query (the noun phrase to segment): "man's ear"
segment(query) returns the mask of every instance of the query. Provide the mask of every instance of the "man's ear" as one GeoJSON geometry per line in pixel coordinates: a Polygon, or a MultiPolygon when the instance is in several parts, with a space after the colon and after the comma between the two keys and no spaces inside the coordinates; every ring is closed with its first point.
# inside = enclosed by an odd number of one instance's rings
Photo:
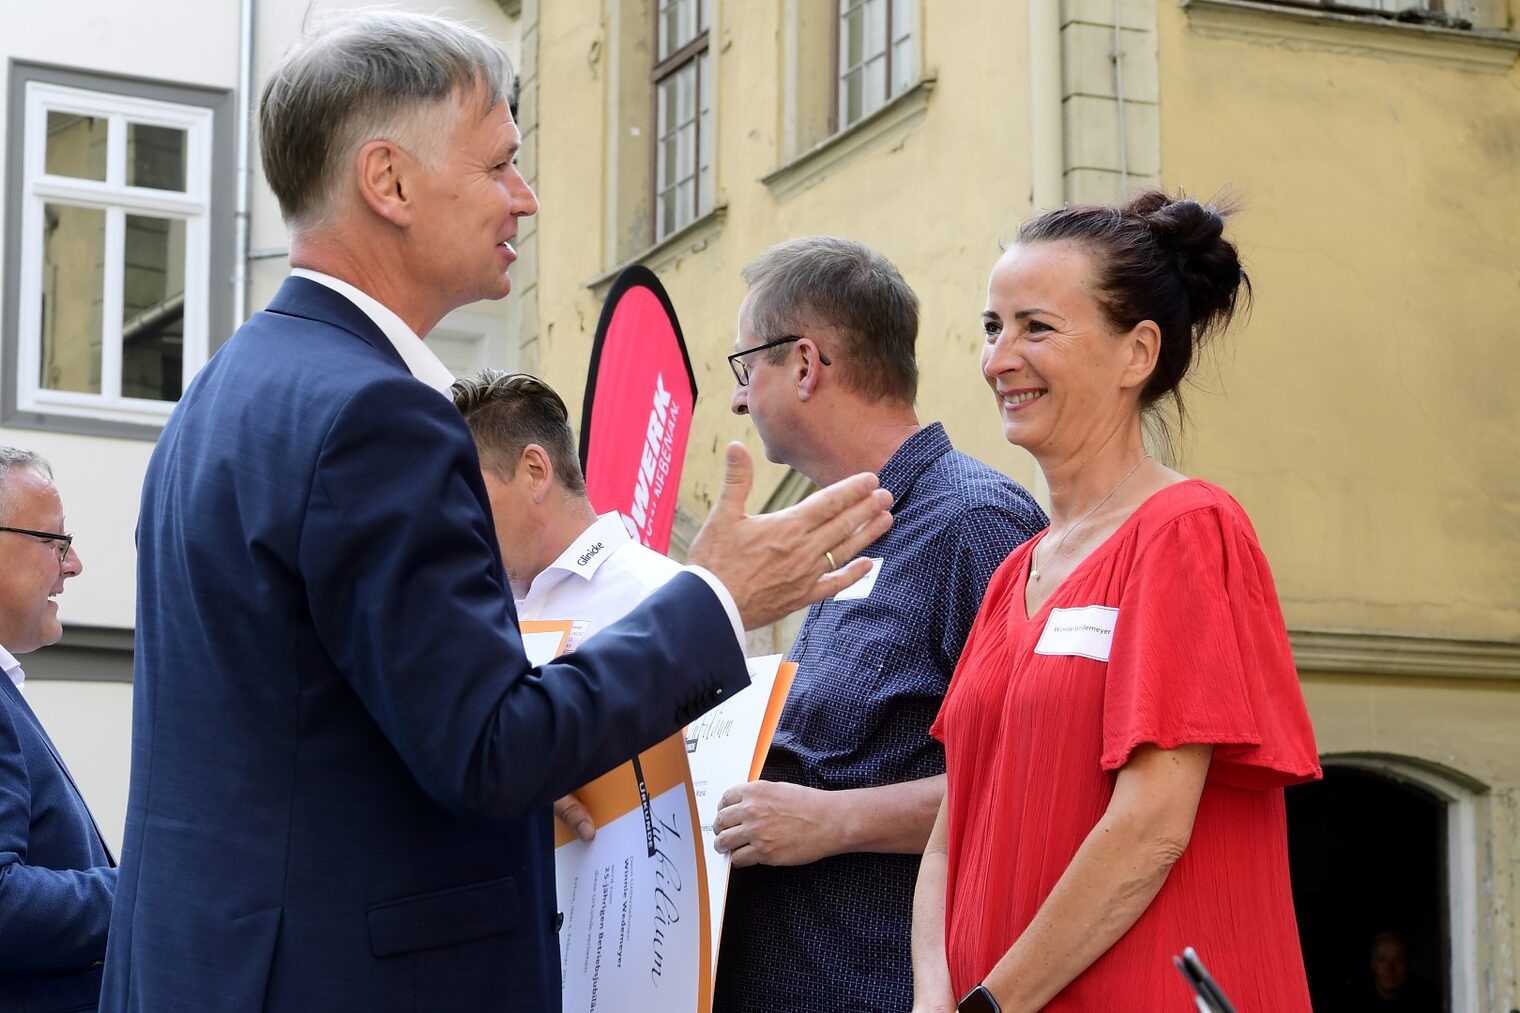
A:
{"type": "Polygon", "coordinates": [[[405,227],[411,224],[413,213],[411,186],[420,167],[406,152],[393,142],[377,138],[363,145],[356,156],[357,179],[360,194],[366,205],[376,214],[396,226],[405,227]]]}
{"type": "Polygon", "coordinates": [[[1143,387],[1157,367],[1161,340],[1158,326],[1152,320],[1142,320],[1121,339],[1125,343],[1128,354],[1128,358],[1121,380],[1121,386],[1126,389],[1143,387]]]}
{"type": "Polygon", "coordinates": [[[809,338],[804,337],[795,343],[795,358],[792,362],[798,399],[806,402],[816,393],[821,377],[822,366],[819,347],[809,338]]]}
{"type": "Polygon", "coordinates": [[[543,446],[530,442],[524,447],[517,466],[517,477],[527,482],[530,495],[535,502],[542,502],[555,484],[555,474],[551,458],[543,446]]]}

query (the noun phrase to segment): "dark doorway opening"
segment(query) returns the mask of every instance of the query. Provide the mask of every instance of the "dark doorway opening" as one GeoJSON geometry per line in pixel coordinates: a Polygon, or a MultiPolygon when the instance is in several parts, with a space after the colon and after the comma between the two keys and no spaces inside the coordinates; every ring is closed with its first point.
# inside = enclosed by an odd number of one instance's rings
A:
{"type": "Polygon", "coordinates": [[[1371,951],[1374,938],[1384,932],[1397,932],[1407,944],[1409,991],[1426,999],[1406,1008],[1449,1008],[1450,941],[1446,841],[1447,802],[1432,793],[1403,781],[1366,770],[1328,765],[1322,782],[1292,787],[1286,791],[1290,864],[1297,920],[1314,1008],[1321,1011],[1360,1010],[1372,989],[1371,951]]]}

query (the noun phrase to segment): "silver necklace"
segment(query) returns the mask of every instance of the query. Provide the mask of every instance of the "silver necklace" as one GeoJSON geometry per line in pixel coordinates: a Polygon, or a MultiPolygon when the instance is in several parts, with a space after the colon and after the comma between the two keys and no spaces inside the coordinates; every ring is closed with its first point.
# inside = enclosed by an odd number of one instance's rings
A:
{"type": "MultiPolygon", "coordinates": [[[[1145,460],[1152,456],[1146,452],[1126,474],[1094,507],[1089,510],[1074,524],[1068,527],[1047,558],[1047,566],[1060,552],[1068,537],[1111,498],[1145,460]]],[[[1036,558],[1039,545],[1031,553],[1030,579],[1038,582],[1041,576],[1036,558]]]]}

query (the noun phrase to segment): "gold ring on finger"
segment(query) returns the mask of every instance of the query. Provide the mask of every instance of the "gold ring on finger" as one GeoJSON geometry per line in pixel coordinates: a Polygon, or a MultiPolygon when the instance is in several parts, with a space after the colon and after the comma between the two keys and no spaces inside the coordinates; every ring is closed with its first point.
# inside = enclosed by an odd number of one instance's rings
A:
{"type": "Polygon", "coordinates": [[[838,569],[837,565],[831,551],[825,549],[824,554],[829,565],[830,571],[838,569]]]}

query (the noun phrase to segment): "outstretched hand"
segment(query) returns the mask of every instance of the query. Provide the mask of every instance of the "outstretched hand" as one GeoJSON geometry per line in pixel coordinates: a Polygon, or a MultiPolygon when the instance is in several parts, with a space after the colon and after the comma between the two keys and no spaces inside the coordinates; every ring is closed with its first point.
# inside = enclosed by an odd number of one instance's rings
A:
{"type": "Polygon", "coordinates": [[[772,514],[748,515],[744,509],[753,481],[753,464],[745,447],[736,441],[727,447],[725,479],[710,515],[693,542],[687,560],[712,572],[734,596],[746,630],[765,626],[812,603],[834,595],[871,572],[870,561],[853,559],[859,551],[879,538],[891,527],[891,493],[879,488],[876,476],[868,473],[852,476],[817,492],[797,504],[772,514]]]}

